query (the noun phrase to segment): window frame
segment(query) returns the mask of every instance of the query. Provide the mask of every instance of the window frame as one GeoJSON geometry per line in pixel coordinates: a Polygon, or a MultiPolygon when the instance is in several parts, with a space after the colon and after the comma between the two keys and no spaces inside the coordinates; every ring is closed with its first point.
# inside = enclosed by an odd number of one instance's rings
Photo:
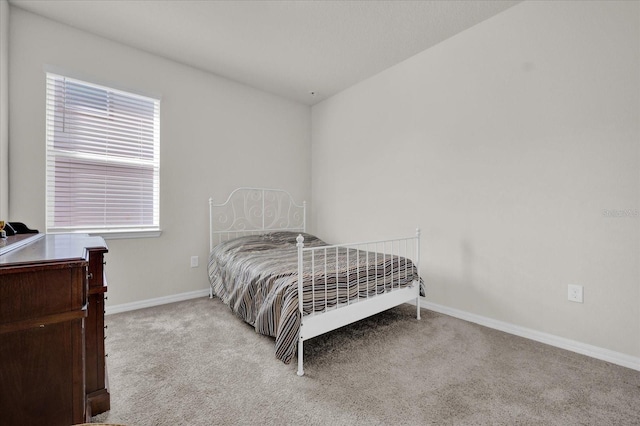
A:
{"type": "MultiPolygon", "coordinates": [[[[160,219],[160,99],[80,79],[54,71],[46,71],[46,104],[45,207],[46,233],[80,233],[101,236],[108,239],[156,237],[161,236],[160,219]],[[69,221],[73,223],[74,209],[72,196],[59,205],[55,200],[57,195],[74,193],[59,184],[61,178],[56,175],[56,158],[59,165],[65,161],[72,165],[73,173],[79,174],[79,166],[86,165],[89,170],[102,178],[105,187],[95,211],[103,210],[104,218],[91,224],[56,223],[56,208],[70,208],[69,221]],[[105,133],[98,132],[98,142],[92,142],[92,148],[73,131],[66,132],[66,114],[73,110],[73,102],[68,94],[67,84],[86,91],[77,102],[82,103],[90,98],[89,92],[104,94],[105,109],[99,113],[104,116],[94,120],[89,112],[99,104],[85,105],[83,111],[72,113],[79,123],[86,124],[85,120],[97,122],[96,127],[106,127],[105,133]],[[114,184],[113,178],[128,175],[128,169],[138,176],[138,184],[143,186],[142,193],[147,196],[147,202],[137,199],[132,203],[126,205],[125,210],[132,208],[141,218],[137,223],[124,215],[115,217],[116,221],[107,221],[109,207],[114,209],[114,202],[109,202],[108,187],[114,184]],[[140,113],[147,124],[147,129],[137,142],[127,143],[124,152],[113,154],[117,142],[116,138],[110,138],[109,133],[123,123],[119,118],[114,118],[110,115],[118,99],[139,104],[133,111],[140,113]],[[65,97],[60,103],[58,88],[62,90],[65,97]],[[151,210],[145,208],[145,204],[152,206],[151,210]],[[94,153],[94,146],[100,148],[94,153]],[[58,117],[62,110],[63,118],[58,117]],[[139,153],[146,150],[146,155],[139,153]],[[66,138],[71,142],[63,142],[66,138]],[[76,142],[81,142],[74,148],[76,142]]],[[[131,187],[122,185],[114,191],[116,198],[131,187]]],[[[97,214],[77,215],[86,221],[97,214]]],[[[114,111],[123,112],[116,107],[114,111]]]]}

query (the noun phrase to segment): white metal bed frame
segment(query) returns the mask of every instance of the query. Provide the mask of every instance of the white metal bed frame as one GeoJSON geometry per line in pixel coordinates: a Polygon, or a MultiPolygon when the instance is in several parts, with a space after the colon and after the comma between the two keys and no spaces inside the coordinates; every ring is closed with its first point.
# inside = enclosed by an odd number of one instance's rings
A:
{"type": "MultiPolygon", "coordinates": [[[[358,257],[357,262],[361,263],[360,253],[374,252],[395,257],[411,259],[419,274],[420,244],[420,230],[417,228],[415,236],[404,238],[314,247],[304,247],[304,235],[297,236],[298,262],[298,295],[301,320],[298,342],[298,375],[303,376],[303,342],[312,338],[404,303],[415,301],[416,307],[416,318],[420,320],[420,283],[415,281],[409,286],[401,288],[399,283],[383,282],[384,292],[361,297],[359,284],[356,300],[351,300],[347,296],[347,302],[330,307],[325,303],[325,307],[321,312],[303,313],[303,291],[304,259],[310,260],[313,268],[316,258],[327,258],[326,254],[333,250],[337,251],[341,248],[355,249],[358,257]]],[[[306,232],[306,201],[301,205],[295,203],[289,192],[277,189],[242,187],[231,192],[226,201],[220,204],[214,204],[213,198],[209,198],[210,227],[210,251],[218,243],[246,235],[253,235],[277,231],[306,232]]],[[[213,298],[213,287],[210,285],[210,297],[213,298]]],[[[360,283],[360,267],[356,272],[360,283]]],[[[312,281],[312,295],[316,284],[312,281]]],[[[326,259],[323,270],[327,271],[326,259]]]]}

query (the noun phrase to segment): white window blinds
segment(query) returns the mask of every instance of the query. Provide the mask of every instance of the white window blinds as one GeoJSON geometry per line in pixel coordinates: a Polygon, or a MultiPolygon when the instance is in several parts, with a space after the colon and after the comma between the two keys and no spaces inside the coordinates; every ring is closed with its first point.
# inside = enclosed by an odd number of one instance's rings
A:
{"type": "Polygon", "coordinates": [[[153,231],[159,229],[159,100],[120,91],[53,74],[47,73],[46,115],[47,119],[46,210],[47,232],[100,232],[153,231]]]}

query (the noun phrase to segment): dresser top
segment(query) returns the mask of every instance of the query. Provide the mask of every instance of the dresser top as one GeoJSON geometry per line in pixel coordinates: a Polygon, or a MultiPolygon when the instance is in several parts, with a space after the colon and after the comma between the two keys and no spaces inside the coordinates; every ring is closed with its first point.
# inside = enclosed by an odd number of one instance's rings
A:
{"type": "MultiPolygon", "coordinates": [[[[0,268],[11,266],[52,263],[64,261],[79,261],[83,262],[87,261],[87,250],[93,248],[107,250],[106,243],[102,237],[93,237],[86,234],[31,234],[31,238],[25,243],[24,237],[15,240],[19,244],[25,244],[20,247],[0,255],[0,268]]],[[[13,242],[10,239],[15,237],[8,237],[9,242],[13,242]]]]}

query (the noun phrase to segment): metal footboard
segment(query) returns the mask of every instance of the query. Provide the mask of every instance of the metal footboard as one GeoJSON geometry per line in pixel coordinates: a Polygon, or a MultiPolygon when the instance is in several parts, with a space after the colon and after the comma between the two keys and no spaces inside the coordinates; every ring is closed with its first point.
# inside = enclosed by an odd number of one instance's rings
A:
{"type": "Polygon", "coordinates": [[[397,239],[316,247],[304,247],[304,237],[300,234],[297,239],[298,257],[298,300],[301,323],[298,341],[298,375],[303,376],[303,345],[304,341],[404,303],[414,301],[416,305],[416,317],[420,320],[420,279],[409,279],[419,274],[420,244],[420,230],[416,229],[416,236],[397,239]]]}

